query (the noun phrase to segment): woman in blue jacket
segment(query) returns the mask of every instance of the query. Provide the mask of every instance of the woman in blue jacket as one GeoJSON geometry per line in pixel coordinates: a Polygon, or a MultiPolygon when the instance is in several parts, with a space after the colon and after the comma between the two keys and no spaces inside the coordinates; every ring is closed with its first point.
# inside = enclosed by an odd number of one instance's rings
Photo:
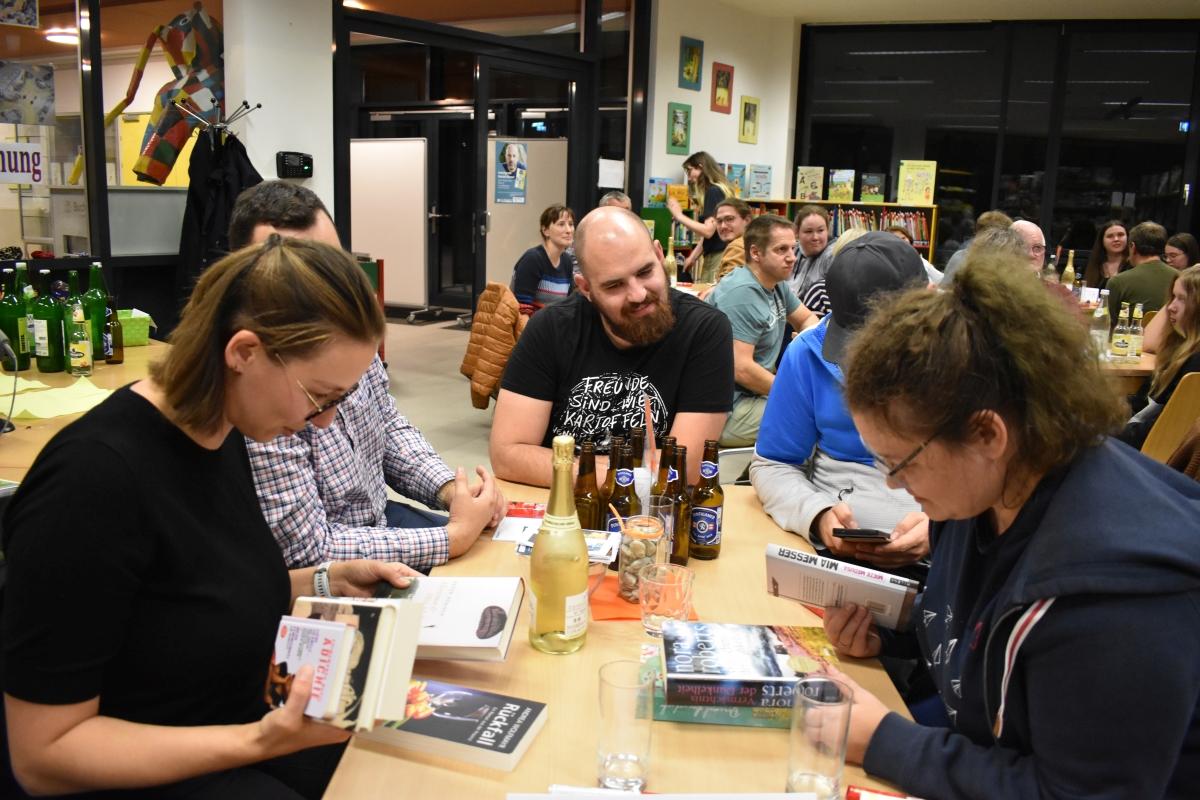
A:
{"type": "MultiPolygon", "coordinates": [[[[950,720],[950,728],[921,727],[890,712],[864,689],[855,686],[848,759],[924,798],[1195,798],[1200,779],[1200,486],[1107,436],[1122,423],[1123,407],[1107,387],[1083,328],[1009,256],[983,254],[959,272],[951,292],[906,292],[874,313],[849,351],[844,394],[857,428],[892,486],[905,488],[931,518],[932,563],[913,631],[950,720]]],[[[886,648],[864,609],[848,606],[826,615],[825,630],[842,655],[862,658],[895,651],[905,637],[890,637],[886,648]]]]}

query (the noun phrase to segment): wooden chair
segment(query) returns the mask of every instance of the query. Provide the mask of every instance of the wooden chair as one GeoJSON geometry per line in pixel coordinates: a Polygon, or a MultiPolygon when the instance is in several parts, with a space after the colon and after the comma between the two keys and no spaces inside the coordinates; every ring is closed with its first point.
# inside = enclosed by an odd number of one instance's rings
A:
{"type": "Polygon", "coordinates": [[[1149,326],[1151,322],[1157,314],[1159,312],[1155,310],[1156,311],[1149,311],[1144,313],[1142,323],[1144,329],[1149,326]]]}
{"type": "Polygon", "coordinates": [[[1191,373],[1183,377],[1155,422],[1141,449],[1142,453],[1160,462],[1165,463],[1182,441],[1186,433],[1200,415],[1200,373],[1191,373]]]}

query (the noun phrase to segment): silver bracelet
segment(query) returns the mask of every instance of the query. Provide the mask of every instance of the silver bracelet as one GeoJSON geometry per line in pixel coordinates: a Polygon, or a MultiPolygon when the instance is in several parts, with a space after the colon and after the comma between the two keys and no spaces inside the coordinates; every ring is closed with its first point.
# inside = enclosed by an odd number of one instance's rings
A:
{"type": "Polygon", "coordinates": [[[314,572],[313,579],[314,589],[317,596],[322,597],[332,597],[329,578],[329,570],[334,561],[326,561],[318,566],[314,572]]]}

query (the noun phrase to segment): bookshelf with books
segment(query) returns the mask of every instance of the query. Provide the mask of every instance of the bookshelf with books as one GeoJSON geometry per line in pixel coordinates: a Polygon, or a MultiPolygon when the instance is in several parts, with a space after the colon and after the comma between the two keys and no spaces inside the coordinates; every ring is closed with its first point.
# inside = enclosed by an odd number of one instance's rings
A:
{"type": "Polygon", "coordinates": [[[844,202],[823,200],[792,199],[747,200],[754,214],[773,213],[793,219],[799,208],[805,205],[817,205],[826,208],[830,216],[830,240],[848,229],[857,227],[871,230],[884,230],[895,225],[903,226],[912,238],[914,245],[923,256],[932,262],[934,247],[937,241],[938,205],[928,205],[870,202],[844,202]]]}

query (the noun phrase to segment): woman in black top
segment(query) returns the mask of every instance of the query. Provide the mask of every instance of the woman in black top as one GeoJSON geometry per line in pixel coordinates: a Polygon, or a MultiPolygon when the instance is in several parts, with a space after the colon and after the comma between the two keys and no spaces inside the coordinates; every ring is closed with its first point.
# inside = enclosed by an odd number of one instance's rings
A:
{"type": "MultiPolygon", "coordinates": [[[[38,456],[7,511],[2,525],[9,570],[3,610],[4,689],[12,770],[27,791],[40,794],[142,789],[148,797],[294,798],[320,796],[336,764],[339,750],[296,751],[344,742],[348,733],[304,718],[312,670],[299,672],[286,706],[269,711],[264,699],[265,679],[279,620],[297,596],[314,593],[314,568],[288,571],[258,505],[242,434],[261,441],[332,421],[334,410],[373,360],[385,324],[376,297],[360,269],[339,248],[275,236],[263,245],[240,250],[211,267],[200,279],[163,360],[151,365],[150,377],[123,388],[55,436],[38,456]]],[[[327,567],[333,594],[366,595],[382,579],[401,587],[413,572],[403,565],[351,560],[327,567]]]]}
{"type": "Polygon", "coordinates": [[[1132,446],[1140,449],[1152,427],[1181,380],[1187,374],[1200,371],[1200,264],[1183,270],[1173,280],[1169,303],[1158,313],[1144,332],[1144,351],[1156,354],[1156,365],[1151,380],[1148,405],[1130,419],[1119,437],[1132,446]]]}
{"type": "Polygon", "coordinates": [[[1103,289],[1112,276],[1131,268],[1128,259],[1128,233],[1126,225],[1119,220],[1114,219],[1107,222],[1098,228],[1096,238],[1090,252],[1084,275],[1087,286],[1103,289]]]}
{"type": "Polygon", "coordinates": [[[693,249],[684,263],[682,268],[691,272],[696,283],[712,283],[716,281],[722,253],[727,245],[717,234],[715,217],[718,204],[727,198],[733,196],[733,191],[716,162],[707,152],[698,151],[687,158],[683,164],[688,180],[692,205],[699,210],[694,219],[685,213],[676,199],[667,200],[668,208],[675,222],[687,228],[703,240],[701,246],[693,249]]]}

